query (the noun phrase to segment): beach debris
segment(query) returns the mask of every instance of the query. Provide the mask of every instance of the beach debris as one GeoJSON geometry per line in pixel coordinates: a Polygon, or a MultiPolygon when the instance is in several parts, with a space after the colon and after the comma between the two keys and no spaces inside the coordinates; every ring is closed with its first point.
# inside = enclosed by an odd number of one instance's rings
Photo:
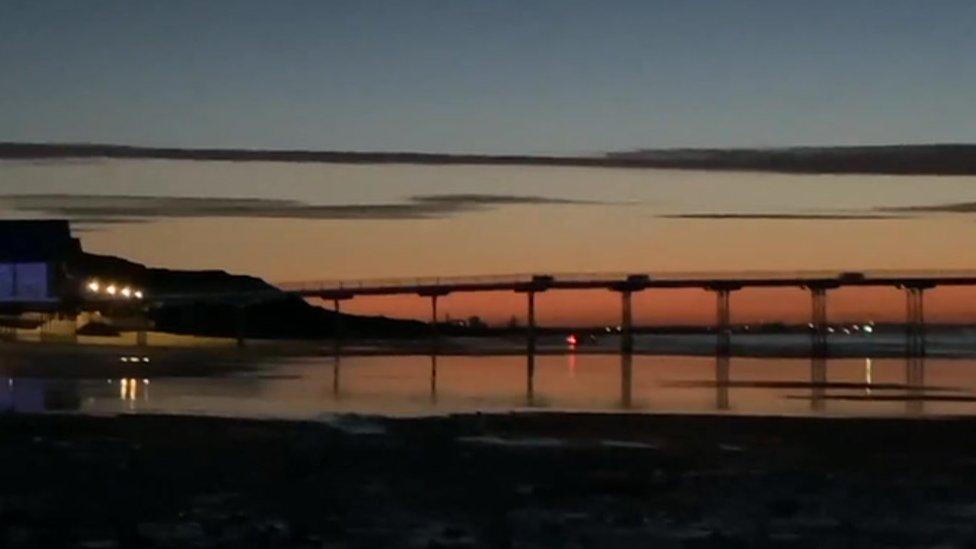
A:
{"type": "Polygon", "coordinates": [[[330,415],[320,416],[319,421],[328,425],[346,434],[359,435],[382,435],[387,434],[387,427],[375,419],[356,415],[330,415]]]}
{"type": "Polygon", "coordinates": [[[528,437],[524,438],[506,438],[494,436],[469,436],[457,438],[458,442],[464,443],[490,445],[495,445],[511,447],[534,447],[538,448],[559,447],[566,445],[567,441],[560,439],[539,437],[535,438],[528,437]]]}

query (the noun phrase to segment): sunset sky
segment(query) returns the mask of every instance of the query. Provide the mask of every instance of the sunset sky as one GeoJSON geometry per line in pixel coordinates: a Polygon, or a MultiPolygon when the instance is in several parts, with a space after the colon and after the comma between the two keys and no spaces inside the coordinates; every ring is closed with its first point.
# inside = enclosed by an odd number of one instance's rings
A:
{"type": "MultiPolygon", "coordinates": [[[[37,2],[0,1],[0,141],[89,142],[187,147],[254,147],[326,150],[463,152],[571,155],[654,147],[727,147],[976,142],[972,93],[976,86],[973,1],[873,1],[363,2],[37,2]]],[[[544,167],[303,164],[90,159],[0,162],[0,217],[70,217],[86,249],[173,268],[217,268],[276,281],[507,273],[914,269],[976,269],[973,212],[897,213],[891,209],[976,202],[976,177],[814,175],[544,167]],[[722,219],[724,214],[747,214],[750,219],[722,219]]],[[[714,316],[713,298],[701,292],[647,292],[636,301],[638,323],[705,322],[714,316]]],[[[540,296],[539,315],[543,323],[615,322],[618,297],[606,292],[540,296]]],[[[810,308],[803,292],[741,292],[733,298],[734,320],[805,320],[810,308]]],[[[830,305],[835,318],[893,320],[905,312],[900,293],[841,291],[830,305]]],[[[522,295],[447,297],[441,310],[455,317],[479,314],[497,322],[523,311],[522,295]]],[[[930,295],[930,313],[939,320],[974,320],[972,292],[941,290],[930,295]]],[[[424,317],[426,304],[417,298],[357,300],[347,306],[354,312],[424,317]]]]}

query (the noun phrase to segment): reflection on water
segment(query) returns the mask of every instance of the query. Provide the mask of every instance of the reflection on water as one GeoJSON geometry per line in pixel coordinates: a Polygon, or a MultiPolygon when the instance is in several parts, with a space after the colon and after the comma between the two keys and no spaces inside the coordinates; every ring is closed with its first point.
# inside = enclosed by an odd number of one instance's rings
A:
{"type": "Polygon", "coordinates": [[[821,411],[825,408],[824,399],[826,395],[827,383],[827,366],[826,359],[822,356],[815,356],[810,359],[811,369],[810,379],[811,381],[811,408],[815,411],[821,411]]]}
{"type": "Polygon", "coordinates": [[[332,386],[333,388],[332,393],[334,399],[338,400],[340,396],[340,383],[341,361],[341,355],[336,354],[333,359],[333,382],[332,386]]]}
{"type": "Polygon", "coordinates": [[[717,410],[728,410],[730,407],[729,390],[730,384],[730,357],[727,355],[719,355],[715,357],[716,365],[715,371],[716,389],[716,406],[717,410]]]}
{"type": "Polygon", "coordinates": [[[908,392],[909,394],[906,400],[906,409],[909,414],[921,414],[924,410],[924,393],[925,389],[924,384],[925,379],[924,370],[924,359],[917,357],[910,357],[906,359],[906,385],[909,387],[908,392]]]}
{"type": "Polygon", "coordinates": [[[437,355],[430,355],[430,402],[435,405],[437,401],[437,355]]]}
{"type": "MultiPolygon", "coordinates": [[[[138,400],[149,401],[149,387],[150,381],[147,379],[123,378],[118,380],[119,392],[119,400],[129,403],[128,409],[134,409],[133,403],[138,400]]],[[[109,380],[110,385],[113,382],[109,380]]]]}
{"type": "Polygon", "coordinates": [[[620,402],[623,409],[627,409],[631,408],[632,402],[632,390],[633,382],[632,378],[633,358],[631,354],[627,353],[620,356],[621,396],[620,402]]]}
{"type": "Polygon", "coordinates": [[[169,377],[106,379],[9,378],[0,380],[0,410],[23,412],[76,411],[91,413],[185,413],[265,417],[310,418],[335,412],[394,415],[516,410],[521,409],[698,413],[897,416],[904,415],[976,415],[976,359],[852,359],[830,358],[794,359],[625,355],[569,355],[483,356],[408,356],[318,357],[273,360],[257,370],[219,377],[187,378],[169,377]]]}
{"type": "Polygon", "coordinates": [[[872,373],[872,362],[870,358],[866,358],[865,361],[865,368],[864,366],[865,373],[864,377],[865,381],[865,386],[864,393],[867,397],[871,395],[872,373]]]}

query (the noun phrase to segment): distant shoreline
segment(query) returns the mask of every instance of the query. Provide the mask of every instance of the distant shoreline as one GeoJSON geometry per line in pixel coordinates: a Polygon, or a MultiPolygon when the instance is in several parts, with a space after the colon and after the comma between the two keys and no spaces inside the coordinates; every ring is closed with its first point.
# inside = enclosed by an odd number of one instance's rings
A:
{"type": "MultiPolygon", "coordinates": [[[[273,357],[333,357],[337,348],[332,339],[273,339],[245,338],[245,347],[239,348],[234,338],[201,338],[202,343],[194,346],[192,336],[165,339],[165,334],[151,332],[149,346],[137,346],[133,339],[112,341],[108,338],[88,338],[77,343],[58,343],[31,341],[0,341],[0,353],[8,358],[8,369],[20,364],[19,368],[38,373],[63,371],[64,357],[73,357],[76,364],[84,356],[83,362],[94,371],[128,371],[127,365],[119,363],[119,356],[146,355],[152,358],[152,366],[170,372],[205,373],[216,357],[244,367],[252,360],[273,357]]],[[[466,337],[444,337],[436,345],[428,338],[373,339],[363,338],[343,340],[338,348],[340,357],[426,356],[453,357],[527,357],[524,337],[513,336],[501,338],[466,337]]],[[[813,358],[807,337],[801,333],[786,338],[771,336],[742,336],[733,339],[729,358],[809,360],[813,358]]],[[[905,357],[904,342],[894,333],[869,339],[855,336],[842,336],[831,343],[827,359],[901,359],[905,357]]],[[[664,336],[638,340],[631,356],[636,357],[716,357],[714,336],[705,335],[692,336],[664,336]]],[[[619,344],[615,338],[571,348],[559,339],[547,338],[538,342],[533,356],[621,356],[619,344]]],[[[926,359],[964,360],[976,357],[970,338],[960,334],[947,340],[938,336],[930,338],[926,359]]],[[[74,366],[68,370],[77,373],[85,369],[74,366]]]]}
{"type": "Polygon", "coordinates": [[[212,148],[182,148],[134,146],[107,144],[32,143],[0,142],[0,160],[84,159],[89,158],[207,161],[366,164],[491,165],[730,171],[739,171],[807,174],[946,175],[976,175],[976,144],[889,145],[846,147],[802,147],[755,149],[687,149],[643,150],[579,156],[458,154],[407,152],[374,152],[212,148]]]}

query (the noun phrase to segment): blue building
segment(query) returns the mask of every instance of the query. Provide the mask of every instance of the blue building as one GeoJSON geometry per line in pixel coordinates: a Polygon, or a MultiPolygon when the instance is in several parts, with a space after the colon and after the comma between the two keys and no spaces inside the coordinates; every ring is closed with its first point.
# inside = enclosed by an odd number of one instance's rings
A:
{"type": "Polygon", "coordinates": [[[76,294],[77,290],[67,281],[67,263],[73,255],[80,252],[80,242],[72,237],[68,221],[64,220],[0,220],[0,308],[9,309],[46,310],[57,309],[64,299],[76,294]]]}

